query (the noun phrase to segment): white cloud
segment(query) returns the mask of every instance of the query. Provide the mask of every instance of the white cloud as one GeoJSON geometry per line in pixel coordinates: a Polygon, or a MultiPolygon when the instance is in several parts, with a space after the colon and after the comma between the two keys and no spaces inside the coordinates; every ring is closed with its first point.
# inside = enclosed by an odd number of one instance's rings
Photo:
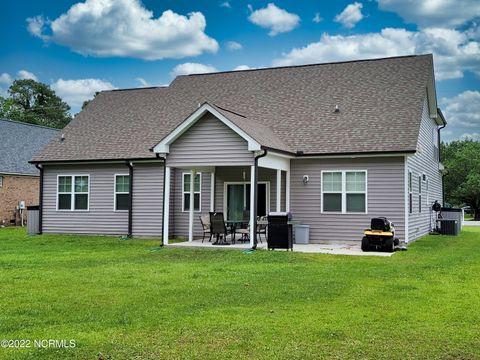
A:
{"type": "Polygon", "coordinates": [[[230,3],[229,1],[225,1],[223,2],[222,2],[218,5],[221,7],[227,8],[230,9],[232,8],[230,3]]]}
{"type": "Polygon", "coordinates": [[[385,57],[416,54],[434,53],[436,80],[462,78],[464,71],[470,71],[480,76],[480,43],[470,39],[466,34],[455,30],[435,28],[430,28],[415,32],[399,29],[387,28],[378,33],[370,33],[346,36],[340,35],[332,36],[328,34],[323,34],[318,42],[311,43],[301,48],[295,48],[274,61],[274,65],[279,66],[312,63],[385,57]]]}
{"type": "Polygon", "coordinates": [[[36,75],[26,70],[19,70],[17,74],[17,79],[31,79],[37,81],[38,81],[38,79],[36,75]]]}
{"type": "Polygon", "coordinates": [[[204,15],[200,12],[193,12],[185,16],[177,14],[170,10],[164,11],[160,17],[154,19],[152,11],[147,10],[139,0],[88,0],[75,4],[65,13],[48,23],[41,17],[27,18],[28,28],[33,35],[45,40],[66,46],[79,54],[105,57],[110,56],[131,57],[149,60],[156,60],[166,58],[179,58],[199,55],[205,52],[216,52],[218,48],[218,42],[205,34],[206,21],[204,15]],[[46,26],[52,34],[46,34],[43,30],[46,26]]]}
{"type": "Polygon", "coordinates": [[[27,20],[27,28],[29,32],[33,35],[42,39],[45,39],[45,36],[43,34],[44,28],[46,24],[48,21],[41,15],[25,19],[27,20]]]}
{"type": "Polygon", "coordinates": [[[72,80],[65,80],[61,78],[51,84],[51,87],[56,93],[60,97],[71,106],[74,107],[81,106],[85,100],[91,99],[98,91],[115,89],[114,85],[107,81],[92,78],[72,80]]]}
{"type": "Polygon", "coordinates": [[[451,98],[441,98],[439,102],[447,122],[447,131],[444,132],[444,136],[446,141],[469,136],[474,137],[480,133],[480,91],[475,91],[467,90],[451,98]]]}
{"type": "Polygon", "coordinates": [[[249,4],[249,8],[252,12],[248,18],[250,22],[264,28],[270,29],[269,35],[274,36],[280,33],[287,32],[291,31],[298,26],[300,21],[300,17],[296,14],[290,13],[283,9],[279,8],[273,3],[269,3],[266,8],[263,8],[253,11],[252,7],[249,4]]]}
{"type": "Polygon", "coordinates": [[[217,72],[218,70],[214,67],[210,65],[208,65],[197,63],[188,63],[190,62],[186,63],[180,64],[174,67],[170,74],[173,77],[181,75],[195,74],[206,73],[217,72]]]}
{"type": "Polygon", "coordinates": [[[422,27],[438,26],[449,27],[455,27],[465,23],[479,16],[480,12],[480,2],[477,0],[411,0],[407,1],[403,0],[378,0],[380,10],[395,12],[408,22],[416,24],[422,27]]]}
{"type": "Polygon", "coordinates": [[[254,68],[253,68],[247,65],[240,65],[236,67],[232,70],[235,71],[245,70],[256,69],[254,68]]]}
{"type": "Polygon", "coordinates": [[[141,87],[148,87],[153,86],[143,78],[139,77],[138,76],[135,80],[139,83],[141,87]]]}
{"type": "Polygon", "coordinates": [[[227,49],[231,51],[240,50],[244,47],[239,43],[234,41],[228,41],[227,44],[227,49]]]}
{"type": "Polygon", "coordinates": [[[317,12],[312,20],[315,23],[320,23],[323,19],[320,15],[320,14],[321,13],[317,12]]]}
{"type": "Polygon", "coordinates": [[[13,81],[13,80],[9,74],[7,73],[2,73],[0,76],[0,84],[4,84],[9,86],[13,81]]]}
{"type": "Polygon", "coordinates": [[[356,2],[349,5],[339,14],[335,17],[335,21],[341,23],[345,27],[350,29],[354,27],[357,23],[363,19],[363,15],[361,11],[363,4],[356,2]]]}

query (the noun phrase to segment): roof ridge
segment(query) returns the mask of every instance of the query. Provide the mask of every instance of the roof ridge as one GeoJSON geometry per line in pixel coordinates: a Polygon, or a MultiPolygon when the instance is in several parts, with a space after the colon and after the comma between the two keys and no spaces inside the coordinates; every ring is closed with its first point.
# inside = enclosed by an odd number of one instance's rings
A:
{"type": "Polygon", "coordinates": [[[263,71],[281,69],[294,68],[309,67],[327,65],[340,64],[362,62],[368,62],[388,60],[407,58],[421,57],[426,56],[432,56],[431,52],[426,54],[417,54],[385,57],[365,59],[347,60],[339,61],[335,61],[320,63],[313,63],[296,65],[274,66],[268,67],[247,69],[237,70],[229,70],[204,73],[189,74],[183,75],[179,75],[174,79],[182,77],[188,77],[201,76],[231,73],[251,72],[256,71],[263,71]]]}
{"type": "Polygon", "coordinates": [[[109,92],[118,92],[125,91],[144,90],[149,90],[163,88],[169,88],[168,84],[164,86],[157,86],[141,87],[125,88],[121,88],[115,89],[103,90],[96,93],[109,92]]]}
{"type": "Polygon", "coordinates": [[[17,124],[29,126],[41,128],[51,130],[58,131],[62,130],[62,129],[50,127],[47,126],[30,123],[20,121],[16,120],[2,118],[0,121],[3,121],[15,123],[17,124]]]}

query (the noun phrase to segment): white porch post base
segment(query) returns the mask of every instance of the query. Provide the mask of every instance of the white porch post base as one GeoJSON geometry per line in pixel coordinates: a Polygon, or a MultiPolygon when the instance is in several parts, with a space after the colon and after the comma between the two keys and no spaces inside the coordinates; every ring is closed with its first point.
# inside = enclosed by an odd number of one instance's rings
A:
{"type": "Polygon", "coordinates": [[[171,171],[170,167],[166,166],[165,171],[165,177],[164,181],[165,185],[164,197],[163,202],[164,200],[164,209],[163,228],[163,232],[162,237],[163,245],[168,245],[169,233],[169,210],[170,188],[170,183],[171,171]]]}
{"type": "Polygon", "coordinates": [[[189,234],[188,241],[191,242],[193,241],[193,226],[194,206],[194,185],[195,171],[191,169],[190,174],[190,190],[189,217],[189,234]]]}
{"type": "Polygon", "coordinates": [[[255,203],[256,191],[257,191],[255,181],[255,166],[251,166],[250,193],[250,219],[249,223],[250,227],[250,235],[249,233],[250,240],[250,244],[253,248],[254,244],[254,238],[256,230],[254,227],[255,213],[253,207],[255,203]]]}

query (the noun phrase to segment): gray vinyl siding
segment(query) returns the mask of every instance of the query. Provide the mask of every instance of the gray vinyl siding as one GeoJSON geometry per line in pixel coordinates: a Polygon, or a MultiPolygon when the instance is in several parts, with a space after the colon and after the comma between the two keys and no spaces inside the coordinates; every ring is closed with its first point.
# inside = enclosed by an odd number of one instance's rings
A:
{"type": "Polygon", "coordinates": [[[253,165],[253,156],[252,152],[248,151],[248,145],[246,141],[211,114],[207,114],[191,127],[175,141],[170,146],[170,151],[167,158],[167,165],[174,167],[185,167],[198,165],[221,166],[248,165],[253,165]]]}
{"type": "Polygon", "coordinates": [[[128,230],[128,212],[114,212],[114,174],[128,174],[128,170],[127,165],[77,165],[45,166],[44,171],[43,226],[43,232],[50,233],[106,234],[109,235],[127,234],[128,230]],[[90,175],[90,182],[89,211],[56,211],[56,202],[57,175],[76,175],[74,174],[90,175]]]}
{"type": "Polygon", "coordinates": [[[404,176],[404,157],[378,157],[376,158],[339,159],[291,159],[291,211],[295,220],[299,220],[303,224],[310,225],[310,241],[314,243],[324,241],[358,241],[362,239],[364,229],[369,227],[371,217],[385,216],[395,224],[396,236],[401,240],[405,239],[404,176]],[[367,170],[367,200],[368,214],[333,214],[321,213],[321,170],[367,170]],[[309,175],[309,182],[305,185],[302,180],[303,175],[309,175]]]}
{"type": "Polygon", "coordinates": [[[132,219],[132,230],[133,236],[152,236],[161,237],[162,233],[163,195],[163,163],[148,164],[144,163],[134,163],[134,169],[132,219]]]}
{"type": "Polygon", "coordinates": [[[438,160],[436,160],[434,152],[437,145],[437,140],[436,136],[437,126],[436,122],[430,118],[427,103],[427,98],[425,98],[419,135],[417,150],[416,154],[408,158],[407,165],[412,174],[413,190],[412,188],[413,207],[413,211],[408,217],[409,241],[414,240],[428,233],[433,223],[433,215],[430,209],[434,201],[437,200],[442,204],[442,177],[439,168],[438,160]],[[427,195],[426,187],[426,183],[422,183],[422,213],[419,212],[419,184],[418,179],[424,172],[429,180],[429,190],[427,195]]]}

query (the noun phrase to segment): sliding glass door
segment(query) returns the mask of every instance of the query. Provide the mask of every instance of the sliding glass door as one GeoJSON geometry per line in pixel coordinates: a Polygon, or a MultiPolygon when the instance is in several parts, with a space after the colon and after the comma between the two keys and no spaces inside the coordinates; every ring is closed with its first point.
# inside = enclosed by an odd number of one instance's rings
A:
{"type": "MultiPolygon", "coordinates": [[[[233,221],[239,221],[243,220],[243,210],[250,210],[250,183],[226,183],[226,209],[227,219],[233,221]]],[[[258,198],[257,205],[257,216],[263,216],[268,214],[269,193],[267,187],[268,183],[257,183],[258,198]]]]}

